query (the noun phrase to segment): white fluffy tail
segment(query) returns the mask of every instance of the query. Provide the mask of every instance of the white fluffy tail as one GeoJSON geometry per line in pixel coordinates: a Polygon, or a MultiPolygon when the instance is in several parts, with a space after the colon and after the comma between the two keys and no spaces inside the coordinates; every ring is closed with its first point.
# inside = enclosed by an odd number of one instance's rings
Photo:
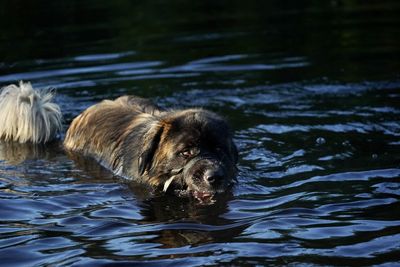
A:
{"type": "Polygon", "coordinates": [[[19,86],[15,85],[11,85],[4,87],[0,90],[0,139],[15,141],[21,143],[31,142],[34,143],[45,143],[55,138],[58,132],[60,132],[62,127],[62,116],[59,106],[51,101],[53,97],[53,93],[49,91],[38,91],[33,89],[30,83],[19,82],[19,86]]]}

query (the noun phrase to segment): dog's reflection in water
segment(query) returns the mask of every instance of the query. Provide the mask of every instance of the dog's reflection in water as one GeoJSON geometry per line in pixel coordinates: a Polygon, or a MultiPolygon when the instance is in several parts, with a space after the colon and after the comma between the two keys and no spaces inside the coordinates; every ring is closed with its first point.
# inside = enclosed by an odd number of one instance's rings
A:
{"type": "Polygon", "coordinates": [[[22,144],[17,142],[7,141],[0,141],[0,161],[3,161],[11,165],[17,165],[29,160],[42,159],[49,159],[53,157],[57,154],[60,153],[61,149],[60,144],[56,142],[50,144],[44,145],[40,144],[24,143],[22,144]]]}
{"type": "Polygon", "coordinates": [[[153,233],[157,236],[145,242],[159,243],[164,248],[180,247],[190,245],[199,245],[213,242],[216,240],[230,240],[244,229],[241,225],[232,227],[227,230],[224,226],[235,224],[230,220],[222,217],[228,210],[229,201],[233,199],[232,191],[228,189],[225,193],[216,195],[215,203],[201,203],[191,195],[183,197],[178,196],[172,192],[168,193],[161,192],[153,187],[115,176],[99,164],[94,164],[93,160],[87,158],[75,153],[70,153],[69,157],[75,161],[76,167],[85,171],[92,176],[100,175],[93,180],[100,180],[107,176],[117,182],[123,187],[128,200],[133,197],[135,200],[133,205],[139,206],[142,217],[137,223],[141,225],[159,225],[160,229],[153,233]]]}
{"type": "MultiPolygon", "coordinates": [[[[147,223],[160,225],[160,230],[156,233],[157,237],[147,241],[161,244],[163,248],[171,248],[187,246],[193,246],[215,242],[215,240],[224,240],[228,242],[233,238],[243,231],[244,227],[240,225],[235,225],[233,221],[222,217],[228,210],[229,201],[233,199],[233,193],[229,190],[226,193],[218,195],[216,201],[212,203],[201,203],[192,196],[183,197],[179,197],[174,194],[158,194],[141,200],[141,215],[144,217],[140,223],[147,224],[147,223]],[[230,227],[226,225],[234,225],[236,226],[230,227]]],[[[147,197],[143,193],[147,189],[138,187],[130,182],[129,187],[136,196],[147,197]]]]}
{"type": "Polygon", "coordinates": [[[220,226],[233,223],[230,220],[222,218],[222,215],[228,211],[228,203],[233,197],[230,189],[225,193],[218,195],[216,201],[211,203],[201,203],[192,196],[180,197],[173,193],[165,193],[157,191],[152,187],[126,180],[113,174],[109,171],[89,158],[75,153],[67,153],[67,158],[61,144],[56,142],[49,144],[45,146],[26,143],[22,144],[15,142],[0,142],[0,161],[9,166],[16,165],[25,165],[29,162],[35,162],[35,160],[58,160],[54,158],[61,157],[66,160],[69,159],[73,161],[73,167],[83,171],[87,175],[77,175],[76,171],[70,174],[76,177],[76,183],[83,183],[87,177],[91,177],[90,182],[96,181],[108,183],[119,182],[125,189],[126,193],[131,195],[137,202],[141,209],[140,213],[144,218],[137,223],[142,224],[160,224],[160,230],[155,234],[158,236],[146,241],[159,243],[166,248],[180,247],[190,245],[198,245],[207,243],[211,243],[215,240],[230,240],[234,235],[232,231],[242,232],[241,226],[227,230],[220,226]]]}

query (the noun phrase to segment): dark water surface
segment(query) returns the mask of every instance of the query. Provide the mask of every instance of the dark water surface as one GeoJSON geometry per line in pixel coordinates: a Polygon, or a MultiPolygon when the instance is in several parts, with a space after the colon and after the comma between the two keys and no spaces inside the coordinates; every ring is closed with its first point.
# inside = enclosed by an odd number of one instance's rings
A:
{"type": "Polygon", "coordinates": [[[0,143],[0,266],[89,266],[93,265],[210,266],[334,266],[399,266],[400,260],[400,1],[377,1],[147,1],[122,1],[2,1],[0,12],[0,87],[20,80],[31,81],[35,87],[55,87],[65,118],[65,126],[86,107],[102,99],[131,94],[154,98],[164,107],[204,107],[222,114],[232,123],[240,153],[238,184],[212,205],[206,206],[176,197],[157,195],[150,197],[139,187],[113,175],[89,159],[73,159],[67,156],[58,142],[45,147],[0,143]]]}

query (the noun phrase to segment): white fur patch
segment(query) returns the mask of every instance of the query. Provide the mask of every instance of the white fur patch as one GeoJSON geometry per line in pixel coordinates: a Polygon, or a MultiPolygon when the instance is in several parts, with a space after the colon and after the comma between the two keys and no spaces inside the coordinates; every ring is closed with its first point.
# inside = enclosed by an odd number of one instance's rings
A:
{"type": "Polygon", "coordinates": [[[60,132],[62,127],[62,117],[60,109],[58,105],[51,102],[54,94],[49,91],[42,91],[34,90],[30,83],[19,82],[19,86],[15,85],[11,85],[4,87],[0,90],[0,139],[16,141],[22,143],[30,142],[35,143],[45,143],[55,138],[58,132],[60,132]]]}

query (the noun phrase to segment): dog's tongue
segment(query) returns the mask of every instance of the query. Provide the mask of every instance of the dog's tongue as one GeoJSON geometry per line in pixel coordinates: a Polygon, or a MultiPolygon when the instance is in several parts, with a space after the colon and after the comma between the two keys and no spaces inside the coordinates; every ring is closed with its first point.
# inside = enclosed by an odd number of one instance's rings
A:
{"type": "Polygon", "coordinates": [[[211,204],[215,202],[215,200],[213,198],[214,194],[209,192],[201,191],[194,191],[192,195],[202,203],[207,204],[211,204]]]}

